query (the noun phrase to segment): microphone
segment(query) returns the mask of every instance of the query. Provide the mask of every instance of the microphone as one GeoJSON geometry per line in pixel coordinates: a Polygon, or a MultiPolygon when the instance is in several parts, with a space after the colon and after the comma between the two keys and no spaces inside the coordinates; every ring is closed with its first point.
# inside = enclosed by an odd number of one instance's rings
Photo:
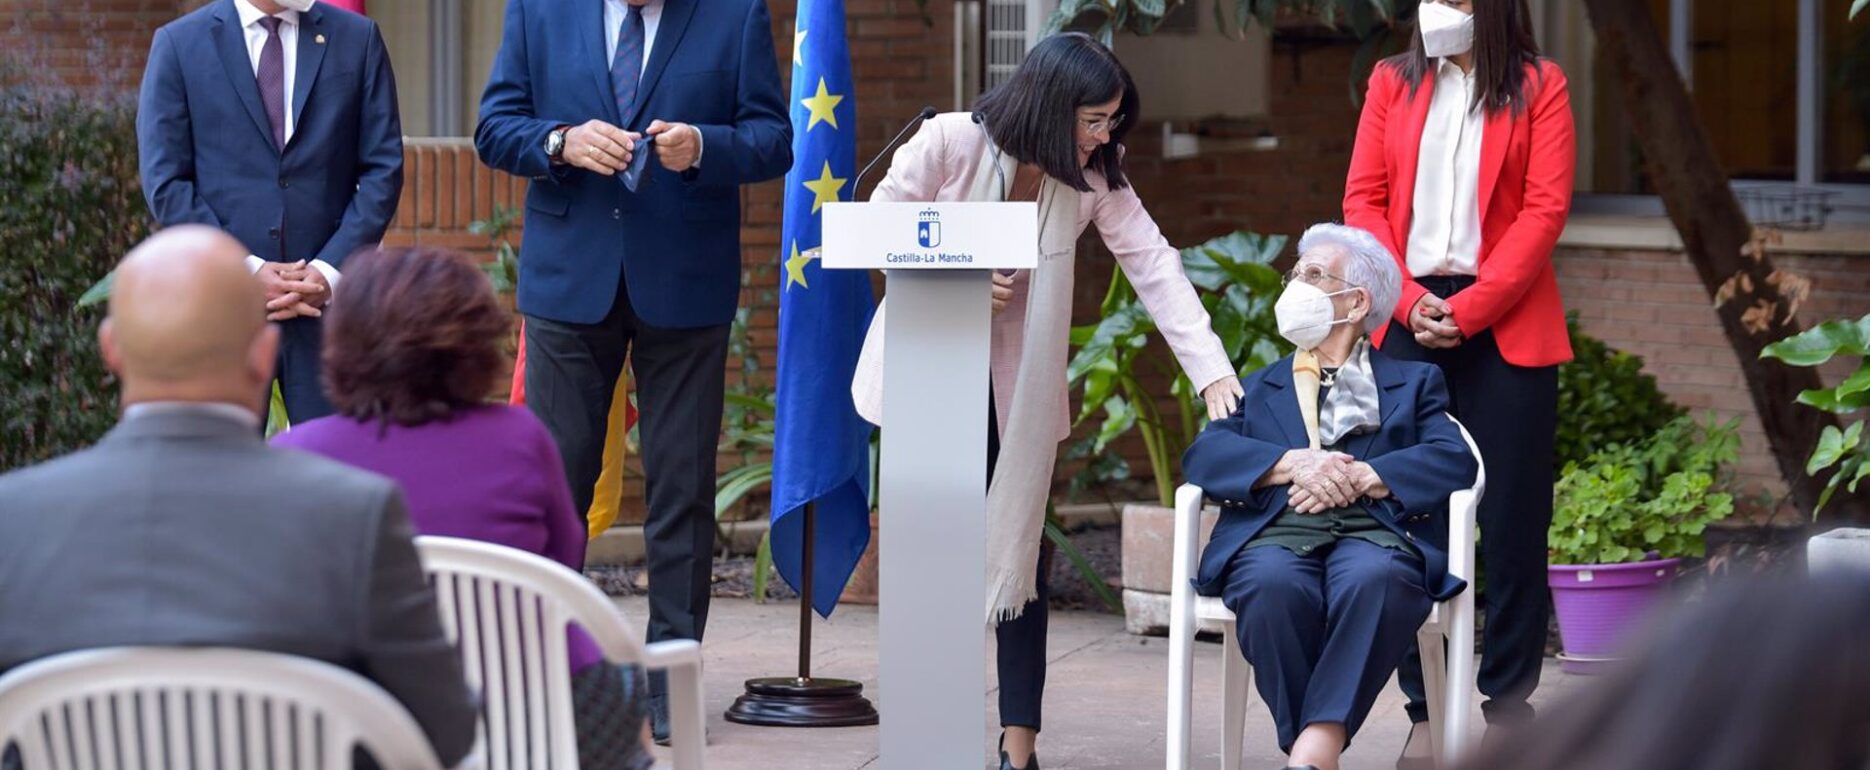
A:
{"type": "MultiPolygon", "coordinates": [[[[1001,200],[1005,201],[1010,193],[1010,189],[999,161],[999,151],[996,146],[996,153],[994,169],[999,181],[1001,190],[1001,200]]],[[[972,121],[986,134],[987,129],[984,123],[984,116],[979,112],[972,112],[971,117],[972,121]]],[[[989,134],[989,142],[991,145],[991,138],[989,134]]]]}
{"type": "Polygon", "coordinates": [[[931,106],[925,106],[912,120],[908,122],[864,168],[859,172],[852,187],[853,201],[861,188],[861,181],[876,165],[896,147],[913,128],[919,126],[921,122],[933,117],[937,114],[937,110],[931,106]]]}

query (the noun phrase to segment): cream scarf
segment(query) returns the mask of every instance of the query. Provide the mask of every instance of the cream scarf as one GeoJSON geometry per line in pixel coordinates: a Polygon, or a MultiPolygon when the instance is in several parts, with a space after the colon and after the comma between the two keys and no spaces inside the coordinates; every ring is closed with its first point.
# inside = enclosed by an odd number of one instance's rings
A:
{"type": "MultiPolygon", "coordinates": [[[[993,423],[1001,430],[1000,454],[986,497],[986,618],[990,626],[1018,617],[1037,596],[1036,571],[1058,446],[1054,432],[1058,415],[1065,412],[1068,395],[1065,388],[1080,192],[1047,177],[1040,188],[1039,260],[1028,276],[1028,294],[1022,334],[1024,343],[1009,404],[999,404],[1007,419],[993,423]]],[[[1018,164],[989,143],[978,160],[972,184],[962,201],[1002,201],[1001,179],[1012,180],[1018,164]]],[[[885,309],[880,305],[867,335],[853,390],[861,412],[881,387],[881,375],[865,377],[863,371],[881,372],[883,349],[885,309]]]]}
{"type": "Polygon", "coordinates": [[[1370,432],[1380,427],[1380,406],[1376,385],[1370,370],[1368,340],[1359,338],[1338,374],[1321,412],[1317,395],[1321,387],[1322,367],[1311,350],[1298,350],[1293,357],[1293,383],[1301,416],[1307,432],[1310,450],[1336,445],[1349,435],[1370,432]]]}

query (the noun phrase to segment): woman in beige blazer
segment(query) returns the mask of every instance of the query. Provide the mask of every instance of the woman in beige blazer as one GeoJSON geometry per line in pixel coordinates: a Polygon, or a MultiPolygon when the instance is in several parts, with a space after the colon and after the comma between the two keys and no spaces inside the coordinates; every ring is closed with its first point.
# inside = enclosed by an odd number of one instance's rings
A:
{"type": "MultiPolygon", "coordinates": [[[[1071,430],[1065,374],[1075,243],[1086,227],[1094,224],[1205,401],[1211,420],[1231,414],[1242,392],[1237,375],[1182,267],[1178,250],[1169,245],[1122,174],[1122,138],[1137,121],[1139,98],[1131,77],[1107,48],[1082,34],[1062,34],[1038,43],[1011,79],[981,97],[973,113],[950,113],[931,118],[894,156],[887,178],[874,190],[872,201],[1037,201],[1040,214],[1040,261],[1036,270],[994,275],[991,371],[992,427],[989,431],[988,618],[997,628],[1003,769],[1038,770],[1034,753],[1044,681],[1047,591],[1040,556],[1044,512],[1058,445],[1071,430]]],[[[886,311],[879,308],[852,384],[859,413],[881,426],[881,350],[886,311]]]]}

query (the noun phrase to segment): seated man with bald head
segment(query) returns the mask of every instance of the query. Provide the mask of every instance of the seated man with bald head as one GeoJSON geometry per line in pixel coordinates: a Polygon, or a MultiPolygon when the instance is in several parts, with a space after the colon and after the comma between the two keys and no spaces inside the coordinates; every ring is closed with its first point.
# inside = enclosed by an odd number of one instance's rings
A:
{"type": "Polygon", "coordinates": [[[118,268],[108,316],[98,332],[102,355],[121,381],[122,420],[97,446],[0,477],[0,673],[35,659],[74,650],[137,645],[238,647],[304,656],[342,665],[377,682],[412,712],[444,764],[454,765],[467,754],[475,738],[476,707],[418,560],[402,495],[392,481],[321,458],[265,445],[259,433],[264,393],[276,359],[279,332],[267,323],[264,289],[245,267],[246,248],[226,234],[203,226],[168,227],[132,251],[118,268]]]}

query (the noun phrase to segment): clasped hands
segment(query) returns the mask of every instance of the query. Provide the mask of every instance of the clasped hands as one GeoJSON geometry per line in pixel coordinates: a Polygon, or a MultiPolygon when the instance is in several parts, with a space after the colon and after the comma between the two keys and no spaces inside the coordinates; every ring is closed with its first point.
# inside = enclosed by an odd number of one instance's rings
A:
{"type": "Polygon", "coordinates": [[[1447,349],[1457,347],[1465,341],[1463,334],[1452,318],[1452,310],[1446,301],[1432,293],[1424,292],[1408,314],[1410,328],[1417,343],[1424,347],[1434,349],[1447,349]]]}
{"type": "Polygon", "coordinates": [[[656,137],[655,144],[656,159],[667,169],[676,173],[685,172],[697,163],[701,150],[700,130],[689,124],[656,120],[642,133],[627,131],[601,120],[594,119],[571,128],[566,132],[561,157],[564,163],[607,176],[612,176],[627,169],[632,161],[637,142],[645,135],[656,137]]]}
{"type": "Polygon", "coordinates": [[[265,287],[267,316],[268,321],[282,321],[296,317],[319,317],[331,297],[331,288],[322,272],[302,260],[293,263],[265,262],[255,273],[265,287]]]}
{"type": "Polygon", "coordinates": [[[1289,485],[1289,504],[1301,514],[1317,514],[1335,508],[1347,506],[1362,496],[1381,499],[1389,496],[1390,491],[1372,467],[1341,452],[1309,449],[1293,449],[1286,452],[1267,475],[1265,485],[1289,485]]]}

